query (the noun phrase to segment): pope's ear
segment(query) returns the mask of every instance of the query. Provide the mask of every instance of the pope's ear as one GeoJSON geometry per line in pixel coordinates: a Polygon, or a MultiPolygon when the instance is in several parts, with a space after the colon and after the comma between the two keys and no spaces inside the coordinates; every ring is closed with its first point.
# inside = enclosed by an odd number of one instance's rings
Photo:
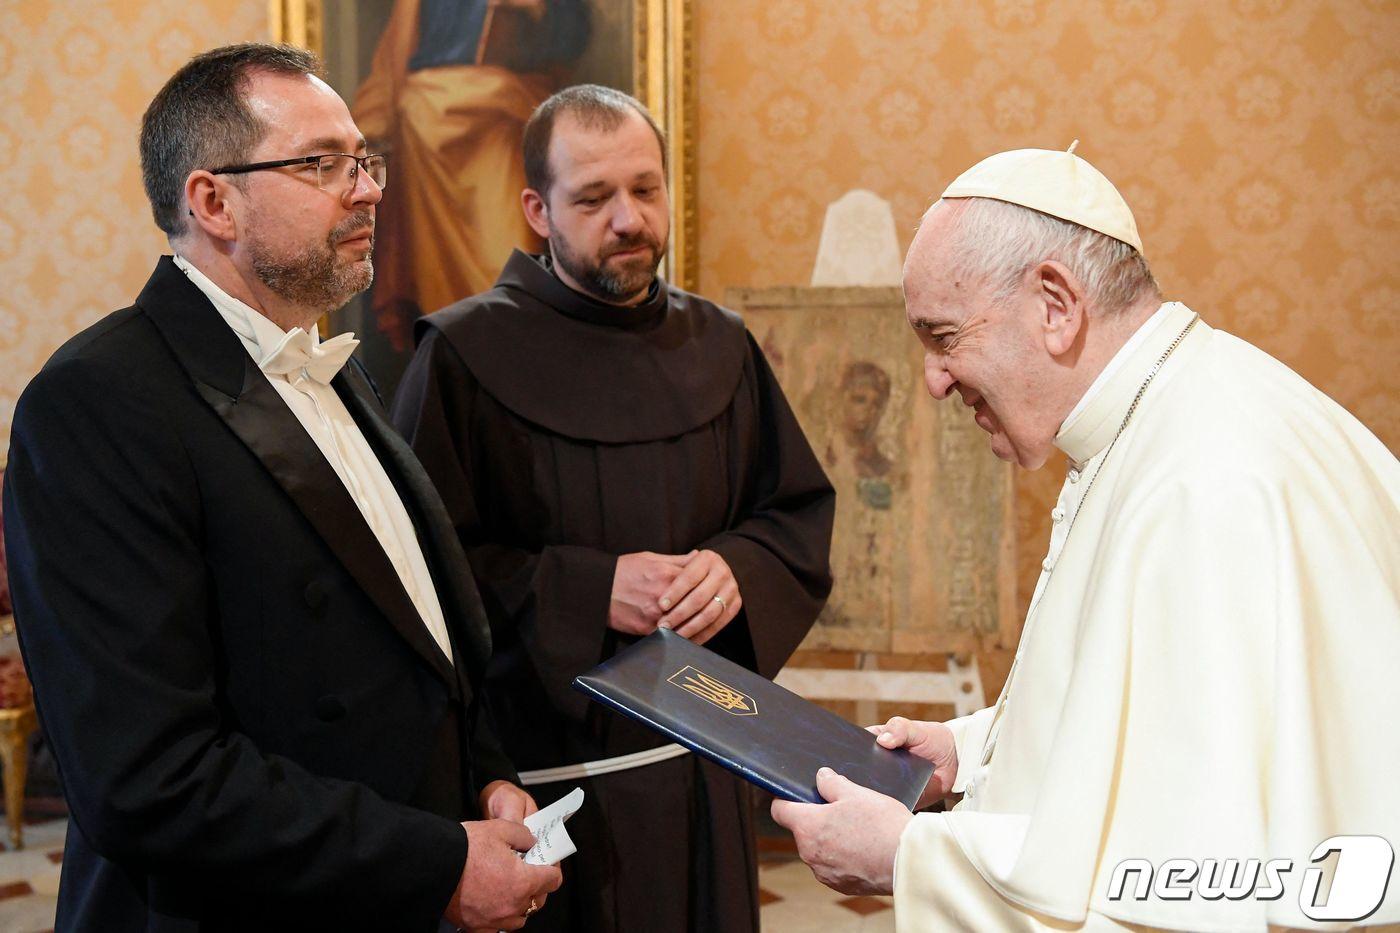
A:
{"type": "Polygon", "coordinates": [[[1044,314],[1041,323],[1048,352],[1057,357],[1067,354],[1075,345],[1085,324],[1085,298],[1083,285],[1067,267],[1055,260],[1045,260],[1033,270],[1034,285],[1044,314]]]}
{"type": "Polygon", "coordinates": [[[550,234],[548,218],[548,205],[544,195],[534,189],[526,187],[521,194],[521,203],[527,221],[536,234],[542,238],[548,239],[550,234]]]}

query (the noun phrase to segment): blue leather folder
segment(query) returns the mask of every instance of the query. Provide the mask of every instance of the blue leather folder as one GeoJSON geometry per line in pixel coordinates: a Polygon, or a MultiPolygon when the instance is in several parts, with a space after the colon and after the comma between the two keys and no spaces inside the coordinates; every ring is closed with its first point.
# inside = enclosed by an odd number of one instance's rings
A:
{"type": "Polygon", "coordinates": [[[635,719],[783,799],[813,803],[824,803],[814,784],[818,768],[828,766],[857,783],[897,799],[911,810],[932,774],[932,764],[903,750],[890,751],[877,745],[873,735],[772,682],[666,629],[659,629],[573,681],[573,686],[596,700],[635,719]]]}

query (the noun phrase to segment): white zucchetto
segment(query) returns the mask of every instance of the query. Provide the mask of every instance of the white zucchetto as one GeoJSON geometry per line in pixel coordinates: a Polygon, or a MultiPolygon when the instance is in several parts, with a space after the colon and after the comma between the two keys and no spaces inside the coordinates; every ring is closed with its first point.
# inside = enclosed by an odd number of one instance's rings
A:
{"type": "Polygon", "coordinates": [[[1002,152],[984,159],[955,179],[942,194],[942,198],[983,197],[1020,205],[1099,232],[1128,244],[1142,254],[1143,249],[1135,220],[1126,202],[1111,182],[1087,161],[1073,153],[1077,141],[1066,151],[1024,149],[1002,152]]]}

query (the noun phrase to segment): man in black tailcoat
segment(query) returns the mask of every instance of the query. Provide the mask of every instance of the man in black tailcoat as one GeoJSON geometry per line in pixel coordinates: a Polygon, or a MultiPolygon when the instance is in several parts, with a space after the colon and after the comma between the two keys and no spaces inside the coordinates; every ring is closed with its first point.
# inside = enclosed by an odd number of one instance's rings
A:
{"type": "Polygon", "coordinates": [[[20,640],[71,811],[57,911],[63,930],[353,929],[358,930],[517,929],[559,883],[558,869],[527,866],[516,855],[533,841],[519,821],[534,806],[502,752],[479,688],[492,646],[482,606],[451,524],[423,469],[388,424],[345,336],[320,343],[315,321],[370,284],[375,208],[385,181],[383,159],[369,154],[342,100],[317,76],[314,57],[286,47],[244,44],[192,59],[158,94],[142,122],[142,166],[156,219],[172,244],[133,306],[110,315],[67,342],[32,381],[17,406],[5,491],[6,539],[20,640]]]}

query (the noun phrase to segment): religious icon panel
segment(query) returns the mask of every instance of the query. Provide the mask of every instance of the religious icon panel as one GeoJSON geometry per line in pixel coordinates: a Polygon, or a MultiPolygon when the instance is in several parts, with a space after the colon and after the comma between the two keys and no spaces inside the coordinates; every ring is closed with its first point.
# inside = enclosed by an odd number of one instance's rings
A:
{"type": "Polygon", "coordinates": [[[742,313],[773,368],[838,496],[832,549],[833,593],[803,649],[898,653],[964,652],[1014,644],[1017,634],[1011,536],[1011,468],[991,455],[986,437],[961,405],[933,402],[923,387],[922,351],[907,326],[900,289],[885,287],[731,289],[726,302],[742,313]]]}

